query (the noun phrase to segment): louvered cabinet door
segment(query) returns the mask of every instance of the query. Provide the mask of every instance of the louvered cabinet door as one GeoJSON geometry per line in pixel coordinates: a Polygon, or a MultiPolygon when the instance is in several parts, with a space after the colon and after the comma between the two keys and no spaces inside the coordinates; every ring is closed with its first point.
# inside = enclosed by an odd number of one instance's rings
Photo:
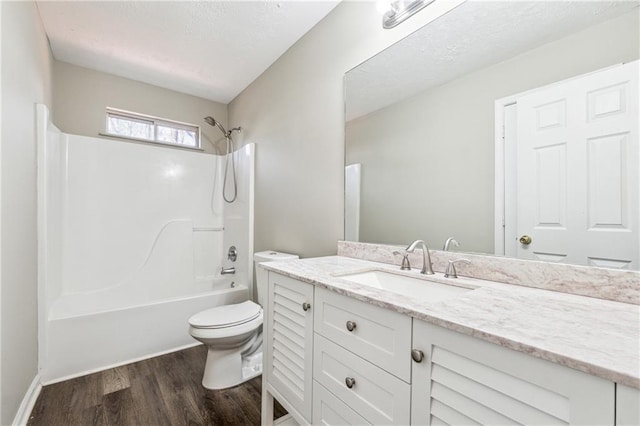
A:
{"type": "Polygon", "coordinates": [[[412,364],[412,424],[451,425],[614,425],[615,388],[613,383],[582,372],[439,327],[414,319],[413,330],[413,347],[424,352],[423,362],[412,364]]]}
{"type": "Polygon", "coordinates": [[[275,273],[269,272],[268,310],[267,321],[267,348],[266,369],[268,376],[267,380],[270,387],[275,391],[274,395],[294,417],[302,417],[309,424],[311,420],[313,317],[313,286],[275,273]]]}
{"type": "Polygon", "coordinates": [[[640,425],[640,389],[634,388],[628,386],[617,384],[616,393],[616,426],[635,426],[640,425]]]}

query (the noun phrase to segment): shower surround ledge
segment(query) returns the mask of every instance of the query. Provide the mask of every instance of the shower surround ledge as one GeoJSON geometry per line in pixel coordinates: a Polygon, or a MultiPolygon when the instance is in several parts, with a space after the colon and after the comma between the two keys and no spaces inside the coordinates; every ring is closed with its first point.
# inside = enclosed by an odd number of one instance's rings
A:
{"type": "MultiPolygon", "coordinates": [[[[378,270],[425,279],[416,269],[401,272],[399,266],[344,256],[325,257],[276,262],[260,265],[266,269],[350,297],[486,341],[640,390],[640,306],[632,304],[496,282],[462,277],[457,281],[444,278],[440,272],[434,277],[437,281],[477,288],[452,299],[430,302],[355,283],[340,277],[346,274],[378,270]]],[[[378,249],[376,256],[385,257],[387,247],[378,249]]],[[[350,245],[351,253],[355,253],[355,247],[350,245]]],[[[370,245],[373,253],[376,246],[370,245]]]]}

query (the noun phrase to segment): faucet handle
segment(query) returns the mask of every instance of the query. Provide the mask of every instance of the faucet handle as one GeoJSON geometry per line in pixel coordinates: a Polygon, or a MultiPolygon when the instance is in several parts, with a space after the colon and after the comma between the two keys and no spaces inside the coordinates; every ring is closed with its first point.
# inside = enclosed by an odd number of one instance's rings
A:
{"type": "Polygon", "coordinates": [[[455,263],[461,263],[470,264],[471,262],[467,259],[459,258],[461,259],[453,259],[448,261],[448,263],[444,276],[446,278],[458,278],[457,273],[455,266],[455,263]]]}
{"type": "Polygon", "coordinates": [[[401,267],[401,270],[410,270],[411,268],[409,261],[408,256],[409,253],[406,252],[402,253],[398,251],[394,251],[393,254],[403,256],[401,267]]]}

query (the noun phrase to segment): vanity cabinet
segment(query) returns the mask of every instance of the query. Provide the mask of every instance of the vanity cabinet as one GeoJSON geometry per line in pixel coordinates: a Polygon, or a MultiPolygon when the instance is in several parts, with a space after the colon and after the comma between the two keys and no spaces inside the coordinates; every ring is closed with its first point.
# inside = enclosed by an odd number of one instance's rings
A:
{"type": "MultiPolygon", "coordinates": [[[[305,419],[309,423],[311,418],[312,399],[313,311],[313,302],[314,286],[270,271],[267,300],[268,311],[265,316],[265,334],[266,338],[265,369],[267,390],[281,402],[283,406],[299,420],[305,419]]],[[[263,404],[272,404],[272,397],[264,398],[265,394],[263,389],[263,404]]],[[[272,409],[271,407],[264,415],[268,416],[272,409]]]]}
{"type": "Polygon", "coordinates": [[[615,383],[569,368],[414,319],[413,324],[413,347],[423,353],[423,360],[419,363],[414,362],[412,373],[412,424],[469,424],[475,422],[482,424],[613,425],[615,416],[615,383]]]}
{"type": "Polygon", "coordinates": [[[618,386],[618,400],[614,383],[579,371],[453,331],[368,303],[274,273],[270,271],[268,301],[265,316],[265,381],[263,385],[263,424],[271,424],[273,396],[279,400],[299,423],[332,425],[363,424],[433,425],[454,424],[630,425],[639,423],[638,389],[618,386]]]}

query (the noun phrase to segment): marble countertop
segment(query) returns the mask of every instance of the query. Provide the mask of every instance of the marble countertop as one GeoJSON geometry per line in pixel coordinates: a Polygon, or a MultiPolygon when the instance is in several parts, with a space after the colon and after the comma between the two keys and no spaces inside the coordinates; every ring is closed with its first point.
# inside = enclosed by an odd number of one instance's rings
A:
{"type": "Polygon", "coordinates": [[[461,277],[457,279],[444,278],[441,272],[427,278],[416,270],[400,271],[398,266],[339,256],[262,263],[263,268],[360,300],[405,314],[428,322],[569,367],[622,384],[640,389],[640,306],[636,305],[514,285],[461,277]],[[380,270],[467,287],[471,290],[446,300],[430,302],[355,283],[339,276],[348,273],[362,272],[370,270],[380,270]]]}

